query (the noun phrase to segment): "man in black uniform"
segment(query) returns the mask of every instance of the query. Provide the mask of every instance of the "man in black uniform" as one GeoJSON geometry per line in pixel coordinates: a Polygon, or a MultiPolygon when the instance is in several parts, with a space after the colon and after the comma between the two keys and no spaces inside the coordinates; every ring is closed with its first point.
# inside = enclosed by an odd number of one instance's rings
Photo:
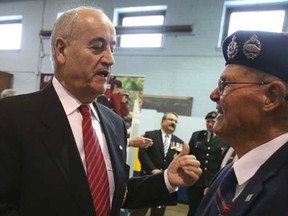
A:
{"type": "Polygon", "coordinates": [[[190,154],[195,155],[200,162],[203,173],[199,180],[192,186],[188,187],[188,199],[189,209],[188,216],[194,216],[198,206],[199,205],[207,187],[208,187],[210,182],[219,169],[220,165],[220,161],[221,155],[224,149],[228,147],[220,138],[213,133],[213,127],[217,113],[213,111],[207,114],[205,118],[206,120],[206,126],[207,130],[203,130],[194,132],[189,142],[190,150],[190,154]]]}

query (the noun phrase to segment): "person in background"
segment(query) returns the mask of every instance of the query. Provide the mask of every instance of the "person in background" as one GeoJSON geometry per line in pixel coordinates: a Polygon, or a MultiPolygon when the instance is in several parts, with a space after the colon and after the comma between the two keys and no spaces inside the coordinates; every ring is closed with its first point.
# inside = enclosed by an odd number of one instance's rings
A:
{"type": "Polygon", "coordinates": [[[96,99],[96,102],[101,104],[109,108],[110,108],[110,102],[108,98],[105,94],[103,94],[99,95],[96,99]]]}
{"type": "Polygon", "coordinates": [[[129,109],[128,105],[129,99],[129,94],[125,93],[121,94],[121,105],[120,103],[121,110],[120,108],[121,112],[121,116],[124,120],[128,118],[129,118],[129,109]]]}
{"type": "Polygon", "coordinates": [[[1,93],[0,98],[10,97],[11,96],[15,96],[16,95],[16,91],[15,91],[12,89],[4,89],[1,93]]]}
{"type": "Polygon", "coordinates": [[[110,103],[111,109],[115,112],[120,116],[122,117],[123,116],[121,110],[122,91],[122,82],[120,80],[114,79],[112,80],[111,81],[111,88],[110,103]]]}
{"type": "Polygon", "coordinates": [[[54,73],[52,81],[41,91],[6,98],[0,101],[0,215],[43,216],[61,215],[78,216],[119,216],[121,207],[132,208],[163,205],[172,205],[177,203],[175,192],[178,186],[185,186],[195,183],[201,174],[200,164],[195,157],[188,154],[190,146],[184,145],[181,153],[173,161],[166,170],[155,175],[129,179],[129,167],[126,162],[127,133],[123,119],[111,110],[95,101],[98,96],[104,93],[114,60],[113,54],[116,42],[116,34],[114,26],[108,17],[99,9],[87,7],[79,7],[64,12],[57,20],[52,31],[51,40],[51,50],[54,73]]]}
{"type": "MultiPolygon", "coordinates": [[[[127,147],[132,147],[145,148],[150,147],[153,143],[154,142],[150,139],[143,136],[145,135],[141,135],[131,138],[130,139],[129,133],[129,129],[131,126],[131,119],[126,119],[128,118],[124,119],[125,125],[127,129],[128,142],[126,143],[128,143],[127,147]],[[129,125],[128,123],[129,121],[129,125]]],[[[96,100],[98,103],[102,104],[107,107],[109,108],[110,107],[109,102],[105,94],[102,94],[98,96],[96,100]]],[[[123,94],[126,95],[127,95],[128,94],[123,94]]],[[[128,98],[126,96],[124,97],[128,98]]],[[[124,101],[126,101],[125,99],[124,101]]]]}
{"type": "MultiPolygon", "coordinates": [[[[172,161],[175,156],[179,153],[176,147],[180,149],[184,142],[179,138],[173,134],[175,132],[178,121],[178,115],[173,112],[168,112],[163,115],[161,122],[161,129],[157,130],[149,131],[145,132],[144,137],[149,138],[153,141],[153,145],[147,148],[139,149],[138,157],[141,165],[141,175],[147,176],[148,175],[160,173],[167,168],[172,161]]],[[[159,205],[159,206],[151,208],[151,216],[164,216],[165,212],[166,205],[159,205]]],[[[144,216],[147,212],[149,208],[143,208],[141,209],[136,209],[132,210],[130,216],[144,216]]]]}
{"type": "Polygon", "coordinates": [[[225,39],[222,48],[226,66],[220,77],[217,88],[212,91],[210,95],[211,100],[215,102],[218,113],[213,129],[215,133],[225,140],[235,151],[240,159],[224,167],[218,174],[210,186],[197,211],[196,216],[211,216],[216,215],[239,216],[273,215],[282,216],[287,215],[288,209],[287,202],[280,202],[288,197],[288,119],[288,34],[262,31],[236,31],[225,39]]]}
{"type": "Polygon", "coordinates": [[[192,186],[188,187],[188,203],[189,207],[188,216],[194,216],[199,205],[204,195],[206,189],[209,185],[211,181],[215,174],[219,171],[220,161],[221,156],[223,151],[228,147],[226,143],[218,136],[213,132],[213,125],[215,124],[215,120],[217,116],[217,111],[212,111],[207,113],[205,117],[206,123],[206,130],[197,131],[193,133],[189,142],[190,154],[195,155],[200,162],[203,173],[198,181],[192,186]]]}

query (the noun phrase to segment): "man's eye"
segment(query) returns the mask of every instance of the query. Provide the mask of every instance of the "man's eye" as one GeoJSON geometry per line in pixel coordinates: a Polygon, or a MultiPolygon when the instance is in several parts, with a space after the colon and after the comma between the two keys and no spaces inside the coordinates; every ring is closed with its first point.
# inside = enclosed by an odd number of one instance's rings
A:
{"type": "Polygon", "coordinates": [[[96,43],[92,46],[91,45],[91,49],[94,51],[92,52],[98,52],[102,51],[103,47],[104,47],[104,43],[100,41],[96,43]]]}

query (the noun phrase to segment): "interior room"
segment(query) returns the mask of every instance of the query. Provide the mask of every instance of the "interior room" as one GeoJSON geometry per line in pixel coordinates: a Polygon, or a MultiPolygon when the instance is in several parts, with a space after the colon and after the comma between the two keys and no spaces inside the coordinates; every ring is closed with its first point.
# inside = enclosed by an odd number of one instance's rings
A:
{"type": "MultiPolygon", "coordinates": [[[[40,90],[50,81],[53,75],[50,50],[50,37],[54,22],[65,11],[76,6],[91,6],[101,8],[108,16],[116,27],[117,39],[117,45],[114,52],[115,64],[112,68],[112,75],[116,77],[131,77],[141,78],[143,85],[141,91],[141,102],[129,101],[132,123],[130,137],[138,136],[148,130],[159,129],[162,116],[167,111],[179,112],[177,128],[175,134],[188,143],[194,131],[205,129],[205,116],[208,112],[216,110],[216,104],[210,100],[210,94],[217,86],[220,75],[225,67],[221,46],[224,39],[228,34],[228,15],[236,9],[259,10],[270,8],[287,10],[288,1],[282,0],[258,0],[148,0],[144,1],[124,0],[0,0],[0,40],[4,41],[8,38],[1,38],[1,26],[9,23],[20,24],[19,29],[8,36],[13,45],[12,48],[4,46],[6,42],[0,42],[0,89],[12,88],[19,94],[25,94],[40,90]],[[137,14],[137,12],[150,15],[159,14],[164,18],[159,24],[138,25],[139,28],[128,27],[123,24],[122,19],[125,15],[137,14]],[[122,36],[127,34],[133,37],[142,32],[145,38],[140,39],[140,46],[125,45],[122,36]],[[148,43],[148,38],[144,35],[149,33],[157,33],[160,38],[160,42],[154,46],[148,43]],[[13,37],[20,34],[20,38],[13,37]]],[[[187,215],[188,209],[186,203],[187,199],[184,191],[180,193],[179,207],[169,207],[165,215],[187,215]]],[[[136,157],[138,149],[130,149],[128,155],[128,162],[131,167],[130,174],[139,169],[139,163],[136,157]]],[[[286,30],[287,21],[280,24],[280,31],[286,30]]]]}

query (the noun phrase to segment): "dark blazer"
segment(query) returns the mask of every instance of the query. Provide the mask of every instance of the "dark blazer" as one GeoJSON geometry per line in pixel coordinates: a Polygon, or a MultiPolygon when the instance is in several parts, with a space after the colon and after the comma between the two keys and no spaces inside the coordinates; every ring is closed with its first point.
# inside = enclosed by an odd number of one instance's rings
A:
{"type": "Polygon", "coordinates": [[[208,131],[206,130],[200,130],[202,131],[197,131],[193,133],[189,141],[190,153],[191,154],[195,155],[198,160],[199,160],[201,164],[201,168],[203,172],[199,180],[192,186],[199,187],[207,187],[210,183],[215,174],[219,171],[221,154],[229,146],[218,136],[214,136],[213,139],[208,142],[207,141],[208,131]]]}
{"type": "MultiPolygon", "coordinates": [[[[288,216],[288,210],[287,200],[288,194],[288,183],[287,185],[288,177],[288,143],[287,143],[278,150],[264,163],[250,180],[240,195],[236,199],[230,211],[224,215],[231,216],[273,216],[288,216]]],[[[218,215],[218,213],[209,212],[211,204],[214,200],[215,191],[232,164],[229,164],[220,171],[214,180],[208,192],[204,197],[196,213],[197,216],[211,216],[218,215]]]]}
{"type": "MultiPolygon", "coordinates": [[[[141,173],[144,174],[151,174],[151,170],[158,169],[162,170],[166,169],[173,159],[175,154],[179,153],[178,152],[170,147],[168,150],[166,157],[164,157],[164,148],[161,130],[153,130],[155,131],[151,131],[145,132],[144,136],[153,140],[153,144],[151,147],[147,148],[143,148],[139,149],[138,157],[141,164],[141,173]]],[[[172,134],[171,141],[172,142],[177,142],[183,144],[183,140],[172,134]]]]}
{"type": "MultiPolygon", "coordinates": [[[[95,216],[95,213],[87,179],[69,123],[61,103],[51,82],[44,90],[34,93],[0,99],[0,215],[42,216],[95,216]]],[[[126,149],[127,139],[125,126],[123,120],[116,114],[104,106],[96,103],[95,108],[99,116],[101,125],[105,135],[113,168],[115,188],[110,216],[116,216],[120,214],[120,208],[124,201],[123,207],[128,208],[151,205],[156,206],[163,202],[167,204],[176,204],[175,196],[168,193],[164,182],[163,173],[148,178],[139,178],[128,180],[129,172],[129,167],[126,163],[126,149]]]]}

